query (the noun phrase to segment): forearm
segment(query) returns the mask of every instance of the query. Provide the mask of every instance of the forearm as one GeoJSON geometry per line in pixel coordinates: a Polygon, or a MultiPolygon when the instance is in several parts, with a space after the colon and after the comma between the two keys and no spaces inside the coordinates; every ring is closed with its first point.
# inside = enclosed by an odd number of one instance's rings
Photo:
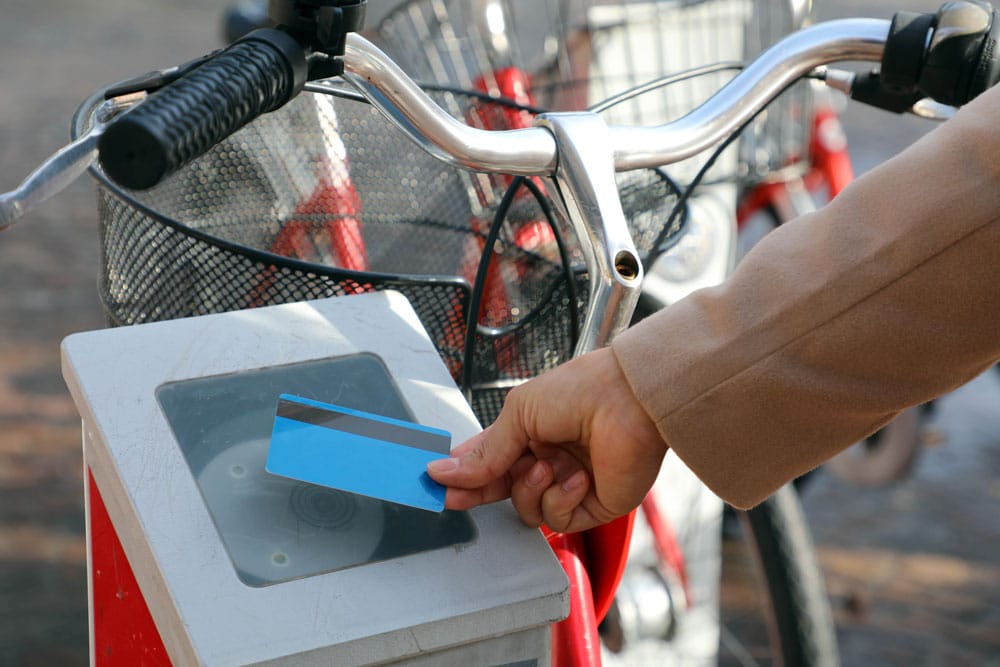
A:
{"type": "Polygon", "coordinates": [[[966,381],[1000,357],[1000,137],[1000,89],[986,92],[955,118],[894,159],[861,178],[825,209],[786,225],[764,239],[723,286],[696,293],[620,336],[612,346],[633,389],[669,446],[719,495],[738,506],[754,504],[785,482],[884,424],[903,408],[926,400],[966,381]]]}

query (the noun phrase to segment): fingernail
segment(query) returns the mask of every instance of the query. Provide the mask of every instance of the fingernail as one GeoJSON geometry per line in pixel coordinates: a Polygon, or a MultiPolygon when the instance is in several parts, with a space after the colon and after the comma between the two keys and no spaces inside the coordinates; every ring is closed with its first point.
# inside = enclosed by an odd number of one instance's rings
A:
{"type": "Polygon", "coordinates": [[[434,460],[428,463],[427,468],[429,471],[441,473],[453,471],[459,468],[460,463],[460,459],[456,458],[444,458],[434,460]]]}
{"type": "Polygon", "coordinates": [[[582,471],[578,471],[578,472],[569,477],[562,485],[562,489],[566,492],[571,492],[580,488],[584,483],[587,475],[582,471]]]}
{"type": "Polygon", "coordinates": [[[537,486],[542,483],[546,475],[546,471],[543,465],[539,463],[535,463],[531,468],[526,478],[526,483],[530,486],[537,486]]]}

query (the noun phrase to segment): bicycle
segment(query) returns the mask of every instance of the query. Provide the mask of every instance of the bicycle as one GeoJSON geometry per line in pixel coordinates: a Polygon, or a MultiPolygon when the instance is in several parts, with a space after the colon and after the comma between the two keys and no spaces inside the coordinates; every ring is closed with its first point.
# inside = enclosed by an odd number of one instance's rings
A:
{"type": "MultiPolygon", "coordinates": [[[[619,169],[641,167],[695,154],[748,119],[785,84],[830,59],[878,59],[889,26],[879,21],[852,21],[814,28],[782,44],[782,50],[770,51],[707,104],[686,117],[682,123],[646,131],[629,128],[613,128],[607,132],[617,146],[605,145],[606,153],[592,164],[581,163],[576,166],[608,187],[612,164],[619,169]],[[670,129],[699,128],[691,135],[670,139],[670,129]],[[735,99],[748,103],[746,109],[735,110],[735,99]]],[[[620,224],[623,216],[593,195],[585,179],[554,169],[557,146],[573,155],[574,124],[579,123],[593,141],[593,117],[543,117],[556,136],[539,127],[494,135],[467,130],[438,110],[403,74],[364,40],[349,34],[346,39],[346,75],[380,111],[392,113],[407,134],[418,142],[432,142],[437,156],[468,168],[529,176],[553,174],[561,187],[590,202],[620,224]]],[[[129,251],[109,244],[104,288],[109,307],[120,307],[136,320],[171,316],[171,308],[222,309],[252,305],[247,298],[261,284],[278,299],[293,300],[304,295],[391,286],[419,297],[428,292],[435,280],[410,285],[391,275],[344,273],[340,284],[324,280],[324,275],[310,275],[310,284],[295,286],[288,275],[298,268],[318,273],[316,266],[255,252],[241,290],[240,298],[235,300],[219,291],[219,274],[196,273],[205,263],[183,265],[195,272],[182,276],[183,286],[171,288],[170,276],[156,277],[147,303],[123,289],[131,278],[120,275],[121,268],[166,266],[161,257],[173,255],[164,236],[181,230],[147,207],[136,210],[130,196],[100,175],[107,190],[101,194],[109,223],[139,221],[144,214],[161,223],[161,232],[148,227],[139,234],[148,234],[146,246],[138,249],[143,261],[115,263],[115,252],[129,251]]],[[[604,342],[629,321],[622,311],[634,304],[642,271],[640,256],[620,228],[599,230],[597,237],[611,242],[599,249],[582,249],[594,276],[599,272],[611,278],[603,283],[592,277],[590,302],[578,349],[604,342]],[[625,302],[626,308],[607,309],[609,302],[625,302]]],[[[50,193],[52,169],[65,175],[90,163],[101,130],[105,139],[113,135],[104,129],[107,114],[116,114],[138,101],[124,96],[158,83],[170,74],[146,79],[115,90],[119,95],[103,105],[95,98],[85,110],[97,105],[96,132],[87,133],[69,150],[27,180],[25,186],[3,199],[4,225],[18,213],[50,193]]],[[[447,300],[445,322],[432,320],[428,329],[434,339],[444,341],[443,356],[452,359],[456,323],[452,301],[447,300]]],[[[264,50],[282,57],[288,39],[262,36],[245,48],[264,50]]],[[[570,201],[563,203],[578,230],[577,242],[588,238],[586,220],[570,201]]],[[[231,166],[224,161],[233,159],[224,148],[207,161],[222,160],[222,164],[202,164],[200,168],[220,169],[231,166]]],[[[217,121],[245,121],[231,110],[216,110],[217,121]]],[[[132,183],[128,168],[119,172],[103,154],[105,168],[132,183]]],[[[222,240],[201,251],[215,255],[233,244],[222,240]]],[[[219,137],[201,137],[192,153],[209,148],[219,137]]],[[[267,77],[254,83],[244,82],[244,93],[255,98],[253,87],[270,82],[267,77]]],[[[85,132],[90,118],[86,110],[78,116],[78,129],[85,132]]],[[[586,610],[590,595],[573,596],[586,610]]],[[[827,74],[828,81],[844,86],[846,80],[827,74]]],[[[152,96],[169,107],[179,100],[152,96]]],[[[302,85],[327,92],[329,84],[302,85]]],[[[291,98],[297,86],[291,85],[281,92],[291,98]]],[[[576,278],[566,276],[563,289],[569,289],[576,278]]],[[[204,67],[200,74],[211,73],[211,60],[204,67]]],[[[200,240],[210,240],[202,231],[193,235],[200,240]]],[[[184,187],[184,179],[176,178],[172,185],[184,187]]],[[[141,104],[134,108],[150,110],[155,105],[141,104]]],[[[328,66],[330,61],[318,57],[320,67],[328,66]]],[[[215,61],[220,67],[226,60],[225,53],[215,61]]],[[[566,349],[569,336],[559,335],[566,349]]],[[[593,640],[592,633],[574,639],[593,640]]],[[[900,101],[889,93],[888,102],[900,101]]],[[[124,154],[126,164],[135,157],[124,154]]],[[[142,159],[136,165],[151,166],[142,159]]],[[[225,258],[231,266],[237,259],[225,258]]],[[[453,282],[447,289],[457,291],[453,282]]]]}
{"type": "MultiPolygon", "coordinates": [[[[673,72],[748,59],[809,19],[806,3],[762,2],[746,8],[721,2],[700,2],[679,7],[662,3],[591,2],[574,4],[568,11],[553,1],[528,9],[512,0],[492,4],[501,27],[490,27],[482,4],[420,0],[400,3],[369,29],[376,41],[417,80],[461,91],[479,91],[501,96],[519,106],[523,116],[514,111],[477,122],[488,129],[511,129],[525,123],[539,110],[573,110],[595,105],[610,124],[657,124],[677,118],[727,81],[731,73],[722,68],[613,104],[602,104],[616,94],[673,72]]],[[[854,177],[831,92],[803,80],[785,93],[741,135],[739,148],[720,157],[684,209],[688,230],[646,275],[639,315],[664,307],[695,289],[720,282],[738,259],[766,231],[816,208],[816,199],[833,199],[854,177]],[[736,241],[731,216],[735,209],[736,241]]],[[[913,409],[832,461],[829,469],[847,479],[872,484],[886,483],[905,474],[914,461],[927,409],[913,409]]],[[[665,170],[679,184],[691,179],[699,165],[693,160],[665,170]]],[[[452,114],[461,114],[462,94],[450,100],[452,114]]]]}
{"type": "MultiPolygon", "coordinates": [[[[567,10],[561,2],[521,3],[513,1],[486,3],[413,1],[399,3],[367,32],[412,77],[437,91],[451,114],[483,129],[527,128],[540,111],[596,109],[611,124],[658,124],[678,118],[732,78],[730,63],[748,59],[805,21],[807,8],[793,2],[762,2],[743,7],[720,1],[684,4],[605,2],[578,3],[567,10]],[[476,93],[503,98],[503,108],[475,100],[476,93]],[[672,84],[655,90],[647,83],[674,74],[672,84]],[[616,94],[645,87],[644,92],[615,100],[616,94]]],[[[739,148],[713,157],[715,164],[681,210],[685,231],[647,272],[636,317],[643,317],[695,289],[721,282],[732,268],[736,233],[737,181],[748,193],[743,200],[773,201],[777,188],[797,177],[802,164],[809,164],[811,88],[804,80],[787,92],[741,135],[739,148]]],[[[649,494],[637,516],[628,566],[602,633],[615,652],[606,660],[653,659],[669,635],[673,646],[684,646],[687,627],[678,628],[678,619],[688,616],[689,600],[715,596],[712,591],[692,595],[689,571],[697,582],[707,565],[692,544],[698,535],[718,535],[718,507],[698,495],[696,484],[684,495],[675,490],[687,481],[671,460],[656,491],[649,494]],[[684,499],[659,500],[667,488],[684,499]],[[678,507],[703,507],[701,512],[680,512],[678,507]],[[679,544],[678,533],[688,541],[686,549],[679,544]]],[[[640,227],[639,216],[671,218],[670,204],[699,170],[701,159],[694,158],[657,172],[635,172],[619,177],[619,188],[634,234],[640,227]],[[662,211],[648,210],[655,193],[662,211]]],[[[754,529],[758,543],[781,541],[779,526],[790,524],[807,536],[792,500],[769,509],[775,515],[754,529]]],[[[803,577],[804,586],[779,581],[775,585],[802,599],[823,599],[815,577],[803,577]]],[[[500,404],[477,409],[483,423],[494,420],[500,404]]],[[[479,199],[500,198],[510,180],[499,183],[479,199]]],[[[794,559],[809,548],[806,540],[794,549],[773,549],[794,559]]],[[[700,547],[706,554],[719,551],[716,545],[700,547]]],[[[552,243],[551,235],[534,243],[552,243]]]]}

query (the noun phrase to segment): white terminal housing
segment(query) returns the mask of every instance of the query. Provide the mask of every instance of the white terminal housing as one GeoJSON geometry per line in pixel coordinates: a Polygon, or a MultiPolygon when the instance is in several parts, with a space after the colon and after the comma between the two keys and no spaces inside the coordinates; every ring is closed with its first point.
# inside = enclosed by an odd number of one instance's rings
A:
{"type": "Polygon", "coordinates": [[[567,579],[539,531],[522,526],[508,502],[461,512],[435,514],[271,476],[263,468],[278,394],[288,393],[449,430],[456,445],[480,429],[406,298],[397,293],[385,292],[344,297],[77,334],[63,343],[63,372],[83,421],[84,455],[171,660],[176,665],[351,665],[393,663],[409,665],[544,665],[549,663],[549,624],[568,614],[567,579]]]}

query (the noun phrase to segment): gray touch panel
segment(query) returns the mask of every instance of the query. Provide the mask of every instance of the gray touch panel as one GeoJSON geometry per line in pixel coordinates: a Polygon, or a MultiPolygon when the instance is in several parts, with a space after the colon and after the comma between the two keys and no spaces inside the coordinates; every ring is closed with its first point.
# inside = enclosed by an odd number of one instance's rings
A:
{"type": "Polygon", "coordinates": [[[354,355],[164,384],[155,392],[240,580],[251,586],[263,586],[474,540],[477,533],[466,513],[450,512],[436,514],[270,475],[264,469],[278,395],[287,393],[411,422],[414,418],[381,360],[373,354],[354,355]]]}

